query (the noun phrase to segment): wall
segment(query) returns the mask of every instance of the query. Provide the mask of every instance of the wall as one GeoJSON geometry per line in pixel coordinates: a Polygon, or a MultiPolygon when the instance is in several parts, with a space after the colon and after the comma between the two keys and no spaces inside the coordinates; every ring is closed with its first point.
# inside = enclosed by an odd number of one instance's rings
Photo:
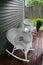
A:
{"type": "Polygon", "coordinates": [[[7,30],[12,29],[10,28],[22,26],[23,19],[24,9],[24,0],[0,0],[0,53],[5,49],[3,49],[6,45],[6,34],[7,30]]]}

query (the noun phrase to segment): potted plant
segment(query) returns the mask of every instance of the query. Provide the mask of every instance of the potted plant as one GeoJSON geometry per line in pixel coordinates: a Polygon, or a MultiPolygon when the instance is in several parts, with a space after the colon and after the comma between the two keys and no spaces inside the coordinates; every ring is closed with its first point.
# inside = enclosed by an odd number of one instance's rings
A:
{"type": "Polygon", "coordinates": [[[39,30],[42,24],[42,21],[41,20],[37,20],[37,22],[36,27],[38,33],[39,31],[39,30]]]}

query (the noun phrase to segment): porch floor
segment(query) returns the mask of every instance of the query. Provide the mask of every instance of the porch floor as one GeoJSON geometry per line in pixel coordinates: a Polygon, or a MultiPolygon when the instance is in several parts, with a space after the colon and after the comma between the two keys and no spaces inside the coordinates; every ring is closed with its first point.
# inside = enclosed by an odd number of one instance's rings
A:
{"type": "MultiPolygon", "coordinates": [[[[33,44],[32,44],[34,49],[36,50],[32,51],[29,51],[28,54],[28,59],[30,59],[30,62],[26,63],[27,62],[23,62],[19,60],[18,60],[15,58],[14,58],[11,56],[6,52],[0,57],[0,65],[43,65],[43,31],[40,31],[38,36],[37,34],[36,36],[33,40],[33,44]]],[[[18,51],[14,53],[19,55],[18,56],[22,56],[22,58],[24,58],[24,54],[21,52],[19,51],[21,50],[18,51]],[[22,54],[23,55],[21,55],[21,54],[22,54]]],[[[11,45],[12,46],[8,49],[11,51],[13,49],[10,49],[14,47],[11,45]]]]}

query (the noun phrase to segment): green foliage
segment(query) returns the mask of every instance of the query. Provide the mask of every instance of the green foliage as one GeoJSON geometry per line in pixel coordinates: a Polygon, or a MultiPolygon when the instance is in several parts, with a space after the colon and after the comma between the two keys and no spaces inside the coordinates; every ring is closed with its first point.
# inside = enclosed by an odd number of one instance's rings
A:
{"type": "Polygon", "coordinates": [[[27,7],[39,5],[39,6],[42,5],[43,5],[43,0],[27,0],[24,2],[28,4],[26,4],[27,7]]]}
{"type": "Polygon", "coordinates": [[[42,27],[41,25],[40,30],[43,30],[43,26],[42,27]]]}
{"type": "Polygon", "coordinates": [[[42,21],[41,20],[37,20],[37,22],[36,27],[39,28],[42,26],[42,21]]]}
{"type": "Polygon", "coordinates": [[[41,20],[42,24],[40,28],[40,30],[43,30],[43,19],[41,18],[35,18],[37,19],[32,19],[32,22],[36,22],[36,24],[38,20],[41,20]]]}
{"type": "Polygon", "coordinates": [[[35,0],[32,2],[32,5],[39,5],[39,1],[35,0]]]}
{"type": "Polygon", "coordinates": [[[35,18],[37,19],[32,19],[32,22],[37,22],[37,20],[41,20],[43,23],[43,19],[41,18],[35,18]]]}

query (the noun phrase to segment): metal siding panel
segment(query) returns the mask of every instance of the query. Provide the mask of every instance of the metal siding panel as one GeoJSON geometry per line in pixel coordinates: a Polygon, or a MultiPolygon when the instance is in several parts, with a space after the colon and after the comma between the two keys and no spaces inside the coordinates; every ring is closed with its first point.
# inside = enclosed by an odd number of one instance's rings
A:
{"type": "Polygon", "coordinates": [[[18,27],[22,25],[23,19],[24,7],[24,0],[13,0],[9,1],[11,0],[5,0],[7,1],[4,0],[2,1],[0,1],[0,48],[1,50],[1,46],[5,44],[6,36],[6,34],[7,30],[8,30],[14,27],[18,27]]]}

